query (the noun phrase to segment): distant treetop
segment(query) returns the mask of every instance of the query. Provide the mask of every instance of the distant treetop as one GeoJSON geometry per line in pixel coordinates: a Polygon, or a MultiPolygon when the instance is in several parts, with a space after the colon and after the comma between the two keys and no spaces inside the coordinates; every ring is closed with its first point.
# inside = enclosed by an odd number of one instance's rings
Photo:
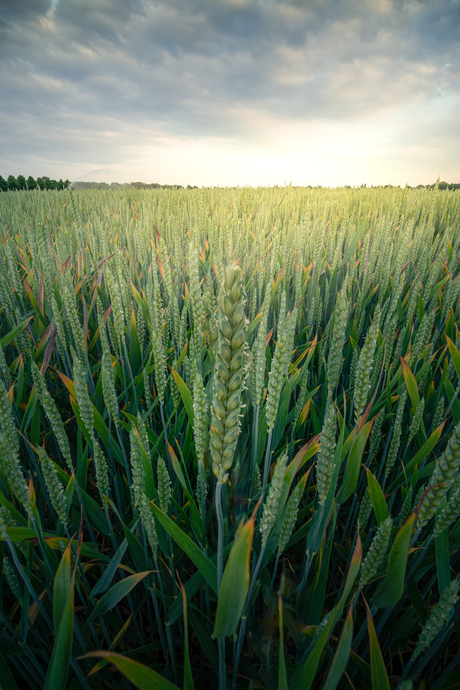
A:
{"type": "Polygon", "coordinates": [[[35,181],[31,175],[27,179],[22,175],[18,175],[17,179],[13,175],[9,175],[6,181],[0,174],[0,191],[16,191],[29,190],[29,191],[37,189],[44,190],[65,190],[71,182],[68,180],[63,181],[62,178],[58,181],[49,178],[45,176],[37,178],[35,181]]]}

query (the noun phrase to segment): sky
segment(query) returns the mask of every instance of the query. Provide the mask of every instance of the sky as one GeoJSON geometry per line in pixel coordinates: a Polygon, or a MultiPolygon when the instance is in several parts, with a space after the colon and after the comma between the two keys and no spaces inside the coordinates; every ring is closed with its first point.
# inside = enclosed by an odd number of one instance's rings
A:
{"type": "Polygon", "coordinates": [[[201,186],[340,185],[427,184],[438,179],[460,183],[460,0],[102,0],[0,0],[0,174],[121,182],[139,181],[201,186]]]}

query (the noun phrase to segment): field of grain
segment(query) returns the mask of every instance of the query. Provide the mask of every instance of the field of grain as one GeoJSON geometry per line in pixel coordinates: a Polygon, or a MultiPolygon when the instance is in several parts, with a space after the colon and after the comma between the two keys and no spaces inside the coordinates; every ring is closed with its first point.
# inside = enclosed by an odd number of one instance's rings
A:
{"type": "Polygon", "coordinates": [[[442,190],[285,188],[242,189],[9,192],[0,195],[0,687],[6,690],[228,688],[307,689],[442,690],[457,687],[460,677],[460,471],[460,193],[442,190]]]}

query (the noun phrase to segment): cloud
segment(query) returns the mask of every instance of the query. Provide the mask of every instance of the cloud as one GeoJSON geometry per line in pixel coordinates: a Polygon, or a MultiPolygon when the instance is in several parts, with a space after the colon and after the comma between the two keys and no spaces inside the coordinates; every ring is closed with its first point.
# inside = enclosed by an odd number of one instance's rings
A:
{"type": "Polygon", "coordinates": [[[51,0],[22,0],[19,2],[16,0],[1,0],[0,5],[0,15],[5,23],[9,23],[11,21],[18,21],[39,15],[45,15],[50,8],[51,4],[51,0]]]}
{"type": "Polygon", "coordinates": [[[403,113],[437,104],[427,130],[442,119],[442,107],[459,92],[459,53],[460,4],[459,0],[339,0],[331,1],[219,0],[170,0],[161,3],[148,0],[0,0],[0,57],[3,67],[1,74],[0,139],[4,165],[16,159],[59,160],[78,165],[78,160],[107,162],[126,157],[131,143],[142,148],[141,131],[146,146],[158,146],[159,139],[218,141],[270,148],[278,133],[290,128],[298,134],[328,124],[331,129],[382,123],[382,118],[404,118],[403,113]]]}

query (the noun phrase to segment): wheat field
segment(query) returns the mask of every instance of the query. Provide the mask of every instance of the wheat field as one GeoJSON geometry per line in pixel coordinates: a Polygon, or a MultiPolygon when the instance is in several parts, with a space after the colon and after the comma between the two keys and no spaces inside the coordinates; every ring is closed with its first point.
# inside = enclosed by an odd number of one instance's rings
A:
{"type": "Polygon", "coordinates": [[[0,194],[0,685],[5,690],[228,688],[447,690],[460,684],[460,401],[460,194],[436,189],[293,188],[13,192],[0,194]]]}

